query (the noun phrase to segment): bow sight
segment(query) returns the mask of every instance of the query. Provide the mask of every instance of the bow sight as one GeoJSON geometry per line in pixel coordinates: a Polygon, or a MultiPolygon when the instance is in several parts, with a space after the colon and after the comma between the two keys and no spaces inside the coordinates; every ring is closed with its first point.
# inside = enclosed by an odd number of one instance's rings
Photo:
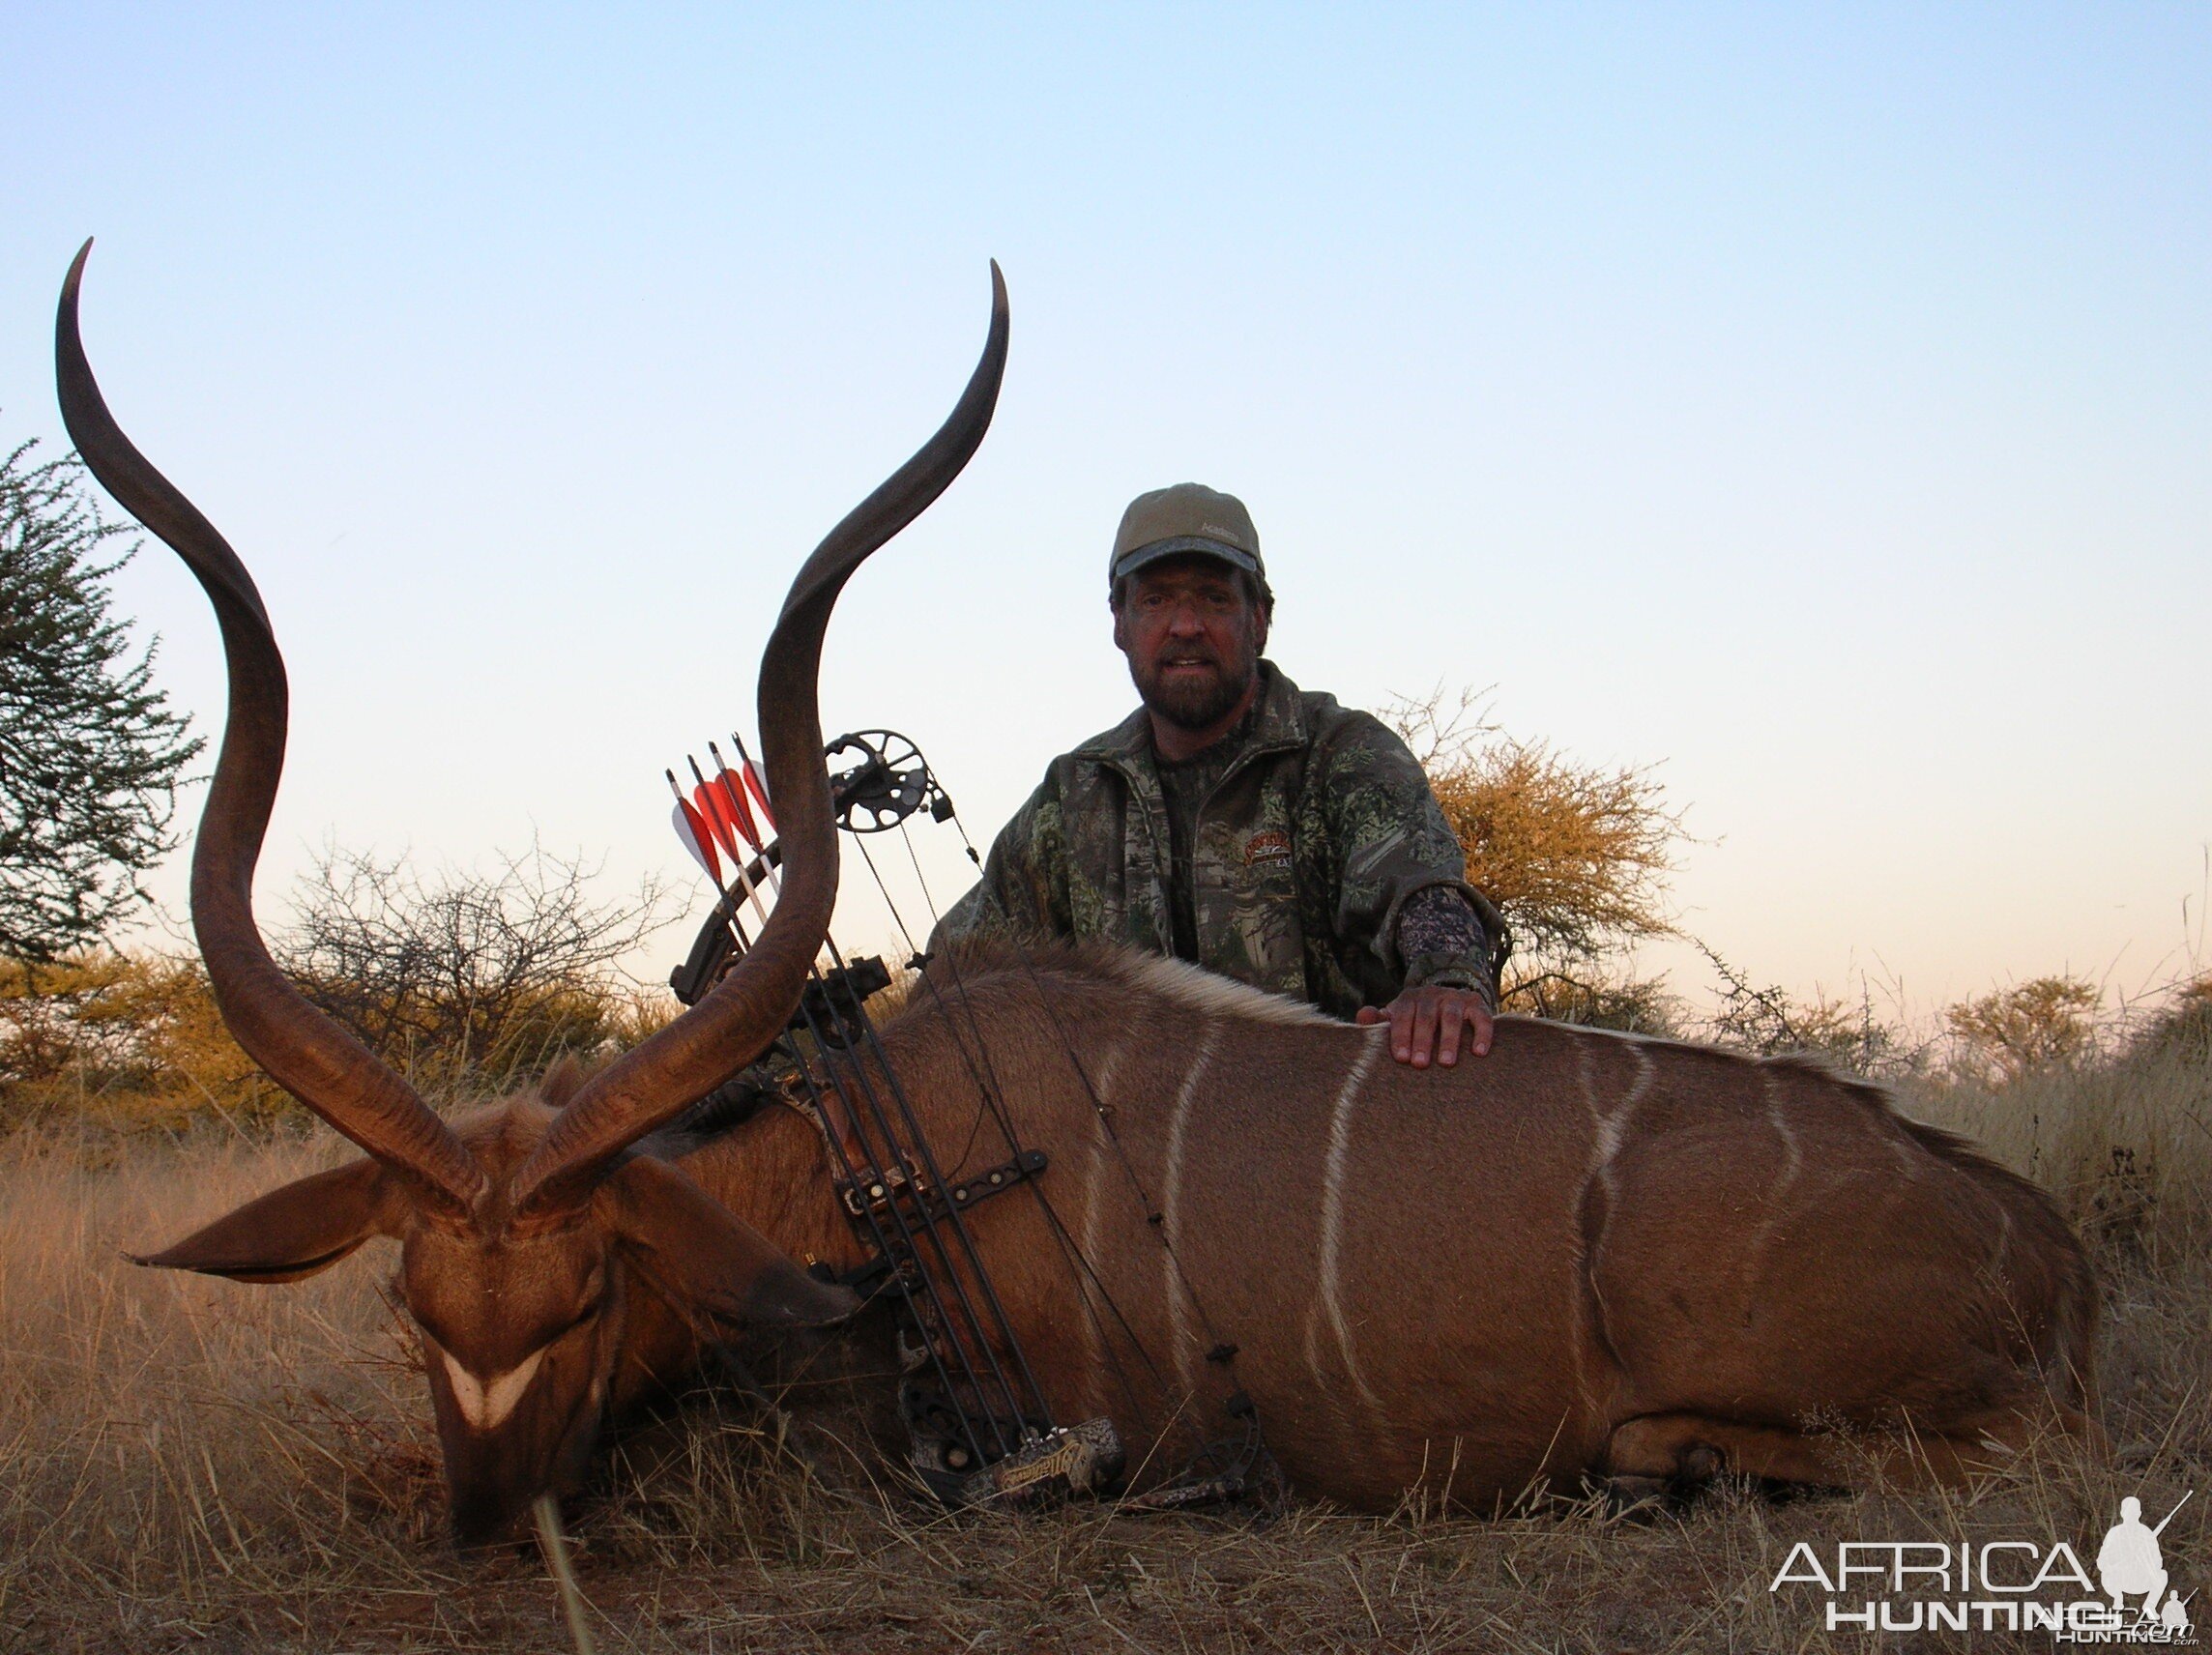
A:
{"type": "Polygon", "coordinates": [[[953,805],[913,741],[902,734],[885,729],[842,735],[826,745],[825,756],[831,768],[831,793],[837,826],[855,835],[881,832],[899,825],[926,804],[933,821],[943,823],[955,816],[953,805]],[[839,759],[856,754],[858,761],[838,769],[839,759]]]}

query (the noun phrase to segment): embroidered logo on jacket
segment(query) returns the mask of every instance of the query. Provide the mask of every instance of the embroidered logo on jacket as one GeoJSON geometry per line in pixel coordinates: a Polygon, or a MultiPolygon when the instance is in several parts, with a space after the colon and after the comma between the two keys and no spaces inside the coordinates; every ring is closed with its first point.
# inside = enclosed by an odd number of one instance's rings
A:
{"type": "Polygon", "coordinates": [[[1248,866],[1264,863],[1289,863],[1294,857],[1289,834],[1280,830],[1270,829],[1255,833],[1247,841],[1244,848],[1244,857],[1248,866]]]}

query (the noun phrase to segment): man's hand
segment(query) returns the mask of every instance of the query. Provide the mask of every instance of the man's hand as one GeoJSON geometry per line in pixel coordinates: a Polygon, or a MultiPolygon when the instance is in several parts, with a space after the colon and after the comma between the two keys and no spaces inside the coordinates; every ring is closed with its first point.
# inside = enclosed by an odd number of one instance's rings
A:
{"type": "Polygon", "coordinates": [[[1406,990],[1385,1008],[1359,1007],[1354,1020],[1365,1027],[1388,1021],[1391,1027],[1392,1055],[1397,1061],[1425,1069],[1433,1060],[1444,1066],[1455,1066],[1460,1054],[1463,1029],[1472,1028],[1468,1049],[1477,1058],[1490,1053],[1495,1023],[1482,996],[1470,990],[1433,986],[1406,990]]]}

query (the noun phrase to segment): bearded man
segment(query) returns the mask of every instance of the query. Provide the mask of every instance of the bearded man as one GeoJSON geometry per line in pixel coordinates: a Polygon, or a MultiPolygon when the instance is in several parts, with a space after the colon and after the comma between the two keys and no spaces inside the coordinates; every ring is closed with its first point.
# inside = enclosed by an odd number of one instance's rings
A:
{"type": "Polygon", "coordinates": [[[1298,687],[1263,655],[1274,604],[1250,514],[1237,498],[1187,482],[1140,496],[1123,514],[1108,567],[1115,641],[1125,656],[1143,705],[1121,724],[1053,761],[1042,783],[996,839],[981,883],[949,911],[932,943],[987,930],[1067,940],[1107,940],[1154,951],[1365,1025],[1389,1020],[1394,1057],[1418,1067],[1489,1051],[1505,931],[1496,910],[1465,881],[1465,857],[1416,760],[1378,719],[1298,687]]]}

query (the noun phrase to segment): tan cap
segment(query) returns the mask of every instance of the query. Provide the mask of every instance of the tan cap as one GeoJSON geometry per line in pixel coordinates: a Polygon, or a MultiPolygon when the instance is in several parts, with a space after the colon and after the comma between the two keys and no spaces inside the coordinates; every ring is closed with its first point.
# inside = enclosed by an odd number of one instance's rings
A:
{"type": "Polygon", "coordinates": [[[1142,494],[1127,507],[1116,537],[1109,567],[1110,584],[1163,557],[1191,554],[1213,557],[1266,580],[1256,529],[1244,505],[1235,497],[1190,481],[1142,494]]]}

